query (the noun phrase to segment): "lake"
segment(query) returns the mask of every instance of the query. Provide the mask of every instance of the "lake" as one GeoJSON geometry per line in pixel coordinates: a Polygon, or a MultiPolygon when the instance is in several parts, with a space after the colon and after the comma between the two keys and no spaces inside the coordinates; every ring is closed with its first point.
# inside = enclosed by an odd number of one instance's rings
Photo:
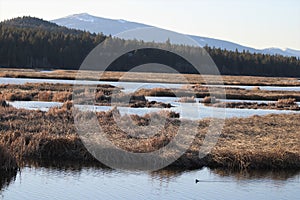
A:
{"type": "Polygon", "coordinates": [[[197,170],[189,171],[163,170],[155,172],[122,171],[91,167],[78,167],[74,166],[72,169],[40,167],[24,167],[10,183],[0,191],[0,198],[9,200],[18,199],[27,199],[29,200],[42,199],[126,199],[136,200],[143,199],[208,199],[229,199],[233,200],[248,199],[298,199],[300,194],[300,177],[299,172],[262,172],[258,171],[249,173],[231,173],[220,170],[211,170],[206,168],[197,170]],[[198,179],[200,182],[196,184],[194,179],[198,179]]]}

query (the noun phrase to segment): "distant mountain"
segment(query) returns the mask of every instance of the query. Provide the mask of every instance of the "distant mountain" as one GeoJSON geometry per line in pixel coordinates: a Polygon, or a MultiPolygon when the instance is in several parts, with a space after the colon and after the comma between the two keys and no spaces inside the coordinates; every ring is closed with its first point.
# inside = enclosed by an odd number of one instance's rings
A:
{"type": "MultiPolygon", "coordinates": [[[[121,32],[132,29],[146,27],[152,27],[148,25],[124,20],[120,19],[119,20],[103,18],[90,15],[86,13],[77,14],[54,20],[51,21],[57,24],[68,27],[97,33],[101,32],[106,35],[114,35],[121,32]]],[[[300,50],[286,49],[284,50],[277,48],[257,49],[240,45],[232,42],[216,39],[211,38],[189,35],[202,46],[208,45],[209,46],[224,49],[235,51],[236,49],[240,52],[244,51],[242,50],[248,51],[251,53],[260,53],[273,55],[280,54],[278,55],[300,57],[300,50]]]]}
{"type": "MultiPolygon", "coordinates": [[[[100,33],[93,33],[76,29],[71,29],[64,26],[60,26],[55,23],[32,17],[22,17],[0,22],[0,66],[18,68],[45,69],[70,69],[77,70],[89,52],[99,44],[104,41],[107,36],[100,33]]],[[[205,48],[217,66],[221,74],[228,75],[242,75],[288,77],[300,77],[300,61],[294,57],[286,57],[279,55],[272,55],[252,54],[249,52],[240,52],[224,50],[210,47],[205,48]]],[[[130,71],[132,66],[138,66],[145,63],[161,63],[167,66],[173,66],[175,70],[181,73],[196,73],[195,68],[188,63],[184,62],[184,59],[176,58],[172,58],[167,51],[161,52],[156,49],[149,48],[131,52],[123,55],[111,64],[108,69],[114,71],[130,71]]],[[[208,43],[213,46],[222,45],[232,49],[237,48],[243,49],[248,48],[232,43],[208,38],[192,36],[202,45],[208,43]]],[[[137,40],[127,41],[114,38],[107,45],[113,47],[123,44],[136,46],[144,44],[137,40]]],[[[199,55],[197,49],[190,46],[179,45],[169,46],[177,49],[181,52],[188,52],[195,56],[199,55]]],[[[294,50],[286,49],[287,52],[294,53],[298,52],[294,50]]],[[[96,21],[90,18],[83,20],[90,21],[96,21]]],[[[167,42],[159,45],[169,45],[167,42]]],[[[108,56],[113,55],[108,52],[108,56]]],[[[249,47],[247,50],[252,51],[249,47]]]]}
{"type": "Polygon", "coordinates": [[[68,27],[69,28],[84,30],[94,33],[99,33],[101,32],[106,35],[114,35],[121,32],[132,29],[144,27],[151,27],[148,25],[142,24],[140,23],[130,22],[123,20],[116,20],[98,17],[93,16],[86,13],[81,13],[83,14],[77,14],[58,19],[51,21],[59,25],[68,27]]]}

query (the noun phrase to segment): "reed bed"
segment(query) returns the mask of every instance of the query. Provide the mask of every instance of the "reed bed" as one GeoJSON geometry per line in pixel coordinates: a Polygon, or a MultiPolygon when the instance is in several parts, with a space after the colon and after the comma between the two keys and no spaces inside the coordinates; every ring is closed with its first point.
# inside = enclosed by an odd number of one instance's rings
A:
{"type": "MultiPolygon", "coordinates": [[[[205,166],[213,168],[225,168],[238,170],[249,169],[300,169],[300,114],[288,114],[281,115],[254,116],[247,118],[239,118],[227,119],[224,127],[217,143],[213,148],[211,152],[203,158],[199,159],[198,154],[209,126],[210,119],[202,120],[197,122],[197,126],[191,127],[189,131],[196,128],[198,132],[192,144],[182,156],[170,166],[176,166],[182,168],[197,168],[205,166]]],[[[76,133],[72,111],[72,102],[67,102],[61,107],[52,108],[47,112],[18,109],[11,107],[0,107],[0,145],[18,160],[36,160],[40,161],[55,160],[83,162],[97,162],[85,148],[80,138],[76,133]]],[[[165,113],[160,113],[142,116],[130,116],[134,122],[140,129],[130,129],[126,130],[120,129],[120,125],[126,128],[127,126],[126,116],[120,116],[120,124],[116,124],[113,118],[113,114],[118,115],[118,111],[114,109],[108,112],[100,112],[96,113],[99,123],[106,134],[108,139],[121,148],[131,152],[150,152],[158,149],[169,143],[175,136],[180,125],[190,121],[177,119],[174,113],[169,115],[165,113]],[[163,128],[159,127],[154,124],[149,123],[149,119],[164,119],[165,121],[163,128]],[[149,136],[149,129],[155,131],[156,134],[149,136]]],[[[167,156],[172,156],[172,152],[167,156]]]]}

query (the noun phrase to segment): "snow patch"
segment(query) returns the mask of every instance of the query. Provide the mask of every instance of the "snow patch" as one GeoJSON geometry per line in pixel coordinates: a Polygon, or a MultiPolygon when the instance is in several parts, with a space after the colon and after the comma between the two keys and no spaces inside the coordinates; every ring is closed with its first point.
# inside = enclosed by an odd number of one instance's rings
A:
{"type": "Polygon", "coordinates": [[[117,21],[121,23],[126,23],[127,21],[120,19],[117,21]]]}

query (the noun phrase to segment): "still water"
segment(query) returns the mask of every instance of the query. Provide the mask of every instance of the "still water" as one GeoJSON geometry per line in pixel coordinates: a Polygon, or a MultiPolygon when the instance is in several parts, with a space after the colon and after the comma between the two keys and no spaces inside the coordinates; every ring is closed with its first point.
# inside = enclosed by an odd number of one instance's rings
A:
{"type": "MultiPolygon", "coordinates": [[[[180,98],[168,97],[147,97],[148,101],[153,101],[153,100],[166,103],[172,103],[170,104],[175,107],[168,109],[163,110],[171,110],[180,113],[180,118],[189,119],[203,119],[205,118],[223,116],[227,118],[240,117],[249,117],[255,115],[280,114],[293,113],[299,113],[299,111],[279,110],[257,109],[243,109],[227,108],[225,109],[221,108],[217,108],[206,106],[200,103],[180,103],[176,101],[180,98]]],[[[17,108],[22,108],[32,110],[37,110],[48,111],[50,107],[61,106],[63,103],[52,102],[26,101],[15,101],[8,103],[17,108]]],[[[121,115],[129,114],[136,114],[141,116],[148,113],[157,112],[163,109],[158,108],[139,108],[121,107],[117,107],[121,115]]],[[[78,105],[75,107],[81,108],[87,110],[98,111],[107,111],[113,108],[110,106],[86,106],[88,105],[82,106],[78,105]]],[[[201,99],[197,99],[198,102],[201,99]]]]}
{"type": "Polygon", "coordinates": [[[57,169],[59,168],[29,167],[21,168],[21,170],[11,182],[0,190],[0,198],[9,200],[20,199],[26,199],[30,200],[41,199],[127,199],[135,200],[146,199],[204,199],[228,199],[232,200],[249,199],[299,199],[300,191],[300,177],[299,172],[266,172],[236,173],[230,173],[223,171],[213,171],[207,168],[191,171],[184,171],[164,170],[156,172],[145,172],[123,171],[89,167],[90,168],[57,169]],[[196,184],[194,180],[199,178],[200,182],[196,184]]]}
{"type": "Polygon", "coordinates": [[[69,84],[90,85],[105,84],[109,84],[114,86],[123,88],[123,91],[127,93],[133,92],[139,89],[144,88],[150,89],[155,88],[180,88],[184,85],[182,84],[178,84],[158,83],[152,83],[132,82],[126,82],[98,81],[77,80],[71,80],[51,79],[40,79],[20,78],[6,78],[0,77],[0,84],[15,84],[36,83],[51,83],[55,84],[56,83],[69,84]]]}
{"type": "MultiPolygon", "coordinates": [[[[0,84],[15,84],[36,83],[59,83],[72,84],[89,85],[104,84],[108,84],[119,87],[123,87],[124,88],[123,92],[133,92],[136,90],[143,88],[148,88],[148,89],[160,87],[158,88],[180,88],[185,84],[178,84],[156,83],[152,83],[130,82],[123,82],[101,81],[73,80],[50,79],[18,78],[9,78],[1,77],[0,80],[0,84]]],[[[298,86],[291,87],[271,86],[255,86],[233,85],[209,85],[207,86],[214,87],[232,87],[244,89],[249,90],[253,89],[254,87],[258,87],[262,90],[283,91],[300,91],[300,87],[298,86]]]]}

